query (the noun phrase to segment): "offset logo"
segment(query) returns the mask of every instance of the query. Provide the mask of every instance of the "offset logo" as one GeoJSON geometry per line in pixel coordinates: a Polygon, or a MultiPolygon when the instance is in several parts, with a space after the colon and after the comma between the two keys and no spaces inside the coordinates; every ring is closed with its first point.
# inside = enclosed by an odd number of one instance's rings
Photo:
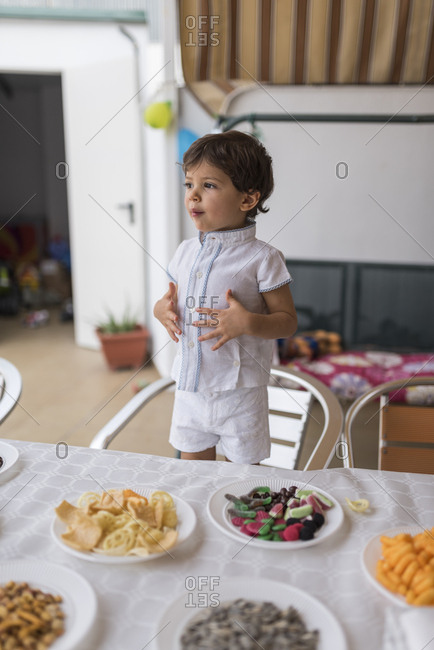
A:
{"type": "Polygon", "coordinates": [[[56,177],[60,180],[65,180],[69,175],[69,167],[67,163],[63,161],[61,161],[56,164],[56,172],[55,170],[56,177]]]}
{"type": "Polygon", "coordinates": [[[220,578],[217,576],[187,576],[185,580],[185,584],[187,591],[187,601],[185,605],[186,608],[198,608],[217,607],[220,603],[219,599],[220,595],[214,591],[220,582],[220,578]]]}
{"type": "Polygon", "coordinates": [[[336,168],[336,174],[337,178],[342,180],[347,178],[349,173],[348,163],[341,161],[337,163],[336,168]]]}
{"type": "Polygon", "coordinates": [[[61,441],[56,444],[55,453],[56,453],[56,457],[62,460],[67,458],[68,456],[69,451],[68,444],[65,442],[61,441]]]}
{"type": "Polygon", "coordinates": [[[197,46],[202,47],[209,47],[218,46],[220,42],[219,36],[219,32],[213,31],[219,23],[219,15],[201,15],[197,16],[189,15],[185,17],[185,25],[188,31],[187,41],[184,45],[189,47],[193,47],[197,46]],[[193,33],[197,29],[196,35],[193,33]]]}

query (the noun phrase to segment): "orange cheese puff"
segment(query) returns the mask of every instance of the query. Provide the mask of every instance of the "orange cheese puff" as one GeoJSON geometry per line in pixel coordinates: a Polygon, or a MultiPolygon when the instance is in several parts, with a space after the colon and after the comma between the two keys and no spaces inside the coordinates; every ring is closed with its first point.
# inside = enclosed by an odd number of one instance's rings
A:
{"type": "Polygon", "coordinates": [[[423,580],[424,580],[426,576],[425,572],[421,569],[419,569],[415,574],[411,582],[411,588],[413,588],[419,583],[423,580]]]}
{"type": "Polygon", "coordinates": [[[422,550],[418,552],[417,559],[420,566],[424,566],[425,565],[429,562],[430,558],[430,554],[425,550],[422,550]]]}
{"type": "Polygon", "coordinates": [[[406,554],[400,557],[398,562],[397,563],[394,568],[394,572],[398,575],[402,575],[410,563],[416,561],[416,556],[412,553],[406,553],[406,554]]]}
{"type": "Polygon", "coordinates": [[[434,587],[434,578],[432,575],[428,575],[425,579],[421,581],[415,586],[414,586],[413,590],[416,596],[418,596],[424,592],[425,591],[434,587]]]}
{"type": "Polygon", "coordinates": [[[416,597],[413,604],[417,606],[424,606],[433,605],[434,603],[434,588],[433,588],[423,592],[416,597]]]}
{"type": "Polygon", "coordinates": [[[413,591],[412,590],[408,590],[406,596],[406,602],[409,604],[414,604],[415,599],[415,595],[413,591]]]}
{"type": "Polygon", "coordinates": [[[386,576],[388,580],[395,584],[397,588],[398,588],[401,583],[401,581],[400,576],[396,575],[393,571],[386,571],[383,569],[379,570],[386,576]]]}
{"type": "Polygon", "coordinates": [[[413,549],[413,545],[412,543],[408,541],[402,540],[400,542],[390,546],[383,548],[383,554],[386,558],[386,556],[391,556],[397,553],[400,553],[403,549],[407,550],[411,550],[413,549]]]}
{"type": "Polygon", "coordinates": [[[419,568],[419,564],[418,564],[417,560],[413,560],[407,567],[401,577],[403,583],[407,586],[411,583],[412,580],[419,568]]]}
{"type": "Polygon", "coordinates": [[[387,576],[382,572],[378,572],[376,577],[379,582],[389,590],[396,593],[397,589],[397,587],[389,578],[389,576],[387,576]]]}
{"type": "Polygon", "coordinates": [[[412,552],[412,548],[411,544],[406,544],[396,550],[392,555],[392,553],[387,555],[386,558],[389,564],[394,569],[398,564],[401,558],[407,554],[412,552]]]}

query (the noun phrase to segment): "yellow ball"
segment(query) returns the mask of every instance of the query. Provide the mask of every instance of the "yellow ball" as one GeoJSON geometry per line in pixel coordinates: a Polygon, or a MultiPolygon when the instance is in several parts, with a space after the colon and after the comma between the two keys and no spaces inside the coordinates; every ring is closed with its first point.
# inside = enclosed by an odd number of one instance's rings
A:
{"type": "Polygon", "coordinates": [[[167,128],[170,124],[172,120],[172,113],[171,106],[170,102],[156,102],[149,105],[145,111],[144,116],[145,122],[149,125],[154,128],[167,128]]]}

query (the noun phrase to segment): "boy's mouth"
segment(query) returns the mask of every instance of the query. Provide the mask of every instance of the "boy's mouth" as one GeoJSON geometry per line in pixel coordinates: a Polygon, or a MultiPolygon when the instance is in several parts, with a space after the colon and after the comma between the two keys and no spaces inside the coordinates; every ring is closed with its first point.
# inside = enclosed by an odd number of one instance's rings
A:
{"type": "Polygon", "coordinates": [[[202,214],[204,213],[201,211],[196,210],[192,210],[191,213],[192,217],[198,217],[202,214]]]}

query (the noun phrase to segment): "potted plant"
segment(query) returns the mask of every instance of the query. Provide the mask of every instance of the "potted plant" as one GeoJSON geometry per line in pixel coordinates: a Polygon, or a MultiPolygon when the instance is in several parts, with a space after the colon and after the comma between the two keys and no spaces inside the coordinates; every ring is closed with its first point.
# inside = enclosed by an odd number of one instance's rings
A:
{"type": "Polygon", "coordinates": [[[101,343],[102,350],[108,365],[111,370],[115,370],[129,367],[138,368],[142,366],[147,356],[149,335],[147,328],[137,323],[136,319],[127,312],[120,320],[116,319],[113,314],[109,312],[105,321],[97,324],[96,333],[101,343]]]}

